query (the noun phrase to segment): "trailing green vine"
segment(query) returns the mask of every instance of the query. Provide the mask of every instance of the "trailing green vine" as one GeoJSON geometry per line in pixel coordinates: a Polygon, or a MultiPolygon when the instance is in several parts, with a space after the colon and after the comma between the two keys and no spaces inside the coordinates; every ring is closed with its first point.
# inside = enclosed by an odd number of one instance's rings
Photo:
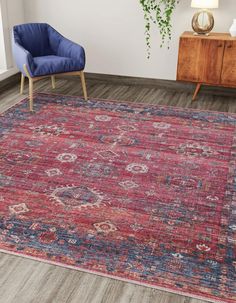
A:
{"type": "Polygon", "coordinates": [[[150,43],[151,36],[150,32],[151,28],[151,24],[154,24],[158,26],[161,38],[161,42],[160,47],[162,47],[168,39],[168,49],[169,47],[169,43],[171,39],[172,35],[172,26],[171,21],[173,12],[180,0],[139,0],[142,6],[144,14],[145,24],[145,32],[148,56],[149,59],[150,57],[151,41],[150,43]]]}

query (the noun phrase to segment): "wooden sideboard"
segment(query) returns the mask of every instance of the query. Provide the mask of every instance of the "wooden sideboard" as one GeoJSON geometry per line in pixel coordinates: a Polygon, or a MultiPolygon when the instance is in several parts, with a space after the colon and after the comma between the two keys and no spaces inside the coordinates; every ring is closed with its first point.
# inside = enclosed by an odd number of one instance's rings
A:
{"type": "Polygon", "coordinates": [[[185,32],[180,36],[179,50],[177,74],[177,81],[185,81],[197,83],[196,89],[193,96],[194,101],[202,85],[206,85],[230,87],[236,87],[236,38],[232,38],[228,33],[212,33],[208,36],[199,35],[197,36],[193,35],[193,32],[185,32]]]}

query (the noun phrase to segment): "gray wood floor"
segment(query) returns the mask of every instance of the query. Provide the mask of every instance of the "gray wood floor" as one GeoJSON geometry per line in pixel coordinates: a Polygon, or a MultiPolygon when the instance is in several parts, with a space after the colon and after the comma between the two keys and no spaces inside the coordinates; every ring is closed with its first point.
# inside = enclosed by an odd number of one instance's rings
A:
{"type": "MultiPolygon", "coordinates": [[[[204,301],[194,299],[127,283],[67,269],[6,254],[0,252],[0,303],[113,303],[204,303],[204,301]]],[[[147,86],[131,86],[105,82],[97,80],[88,80],[87,84],[90,97],[124,100],[149,103],[209,110],[229,112],[236,113],[236,97],[224,97],[201,93],[197,102],[191,102],[191,93],[183,91],[176,91],[159,87],[147,86]]],[[[6,90],[0,92],[0,112],[2,112],[23,98],[19,93],[19,87],[15,85],[6,90]]],[[[57,87],[53,92],[59,94],[82,95],[80,82],[70,79],[59,79],[57,82],[57,87]]],[[[36,90],[43,92],[52,92],[50,84],[49,80],[44,80],[36,84],[36,90]]]]}

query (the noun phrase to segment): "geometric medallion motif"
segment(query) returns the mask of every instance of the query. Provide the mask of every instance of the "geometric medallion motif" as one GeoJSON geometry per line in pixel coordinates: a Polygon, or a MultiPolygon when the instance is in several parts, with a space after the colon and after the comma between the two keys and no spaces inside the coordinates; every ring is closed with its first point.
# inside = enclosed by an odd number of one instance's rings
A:
{"type": "Polygon", "coordinates": [[[134,174],[144,174],[148,172],[148,168],[147,165],[142,164],[132,163],[133,164],[129,164],[126,168],[126,170],[133,173],[134,174]]]}
{"type": "Polygon", "coordinates": [[[12,151],[14,152],[9,152],[5,155],[3,156],[4,160],[10,163],[27,163],[31,162],[32,158],[32,156],[30,152],[18,151],[12,151]]]}
{"type": "Polygon", "coordinates": [[[101,203],[103,199],[103,196],[98,192],[93,189],[88,188],[84,186],[68,186],[64,187],[56,188],[52,193],[50,197],[67,208],[82,209],[88,207],[98,207],[101,203]]]}
{"type": "Polygon", "coordinates": [[[102,141],[100,142],[111,144],[115,143],[125,146],[131,146],[135,144],[136,142],[136,140],[132,138],[130,138],[126,136],[116,136],[111,135],[107,136],[101,136],[100,140],[102,141]]]}
{"type": "Polygon", "coordinates": [[[65,153],[61,154],[57,156],[57,160],[58,160],[63,163],[69,163],[74,162],[77,158],[78,157],[74,154],[68,153],[65,153]]]}
{"type": "Polygon", "coordinates": [[[186,155],[193,156],[197,156],[201,155],[207,157],[208,157],[214,154],[215,152],[208,146],[202,146],[201,144],[197,143],[184,143],[179,146],[179,153],[186,155]]]}
{"type": "Polygon", "coordinates": [[[14,206],[9,206],[10,213],[14,215],[25,213],[29,211],[29,210],[26,204],[24,203],[19,203],[21,204],[12,205],[14,206]]]}
{"type": "Polygon", "coordinates": [[[60,126],[56,125],[40,125],[36,127],[32,127],[33,132],[37,135],[48,136],[59,136],[61,134],[66,133],[64,128],[60,126]]]}
{"type": "Polygon", "coordinates": [[[110,234],[108,233],[113,232],[117,230],[116,226],[109,221],[104,221],[106,222],[95,223],[94,226],[98,232],[103,232],[101,233],[110,234]]]}

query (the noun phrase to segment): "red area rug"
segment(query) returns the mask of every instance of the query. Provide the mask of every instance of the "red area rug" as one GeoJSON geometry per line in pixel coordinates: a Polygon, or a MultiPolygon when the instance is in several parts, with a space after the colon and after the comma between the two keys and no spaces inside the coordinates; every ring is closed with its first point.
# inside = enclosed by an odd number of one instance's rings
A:
{"type": "Polygon", "coordinates": [[[231,114],[190,110],[148,105],[138,105],[100,100],[91,100],[87,102],[75,97],[38,94],[35,101],[35,114],[30,114],[26,99],[0,116],[0,250],[64,266],[111,277],[211,301],[232,303],[236,301],[236,153],[235,129],[236,125],[236,115],[231,114]]]}

